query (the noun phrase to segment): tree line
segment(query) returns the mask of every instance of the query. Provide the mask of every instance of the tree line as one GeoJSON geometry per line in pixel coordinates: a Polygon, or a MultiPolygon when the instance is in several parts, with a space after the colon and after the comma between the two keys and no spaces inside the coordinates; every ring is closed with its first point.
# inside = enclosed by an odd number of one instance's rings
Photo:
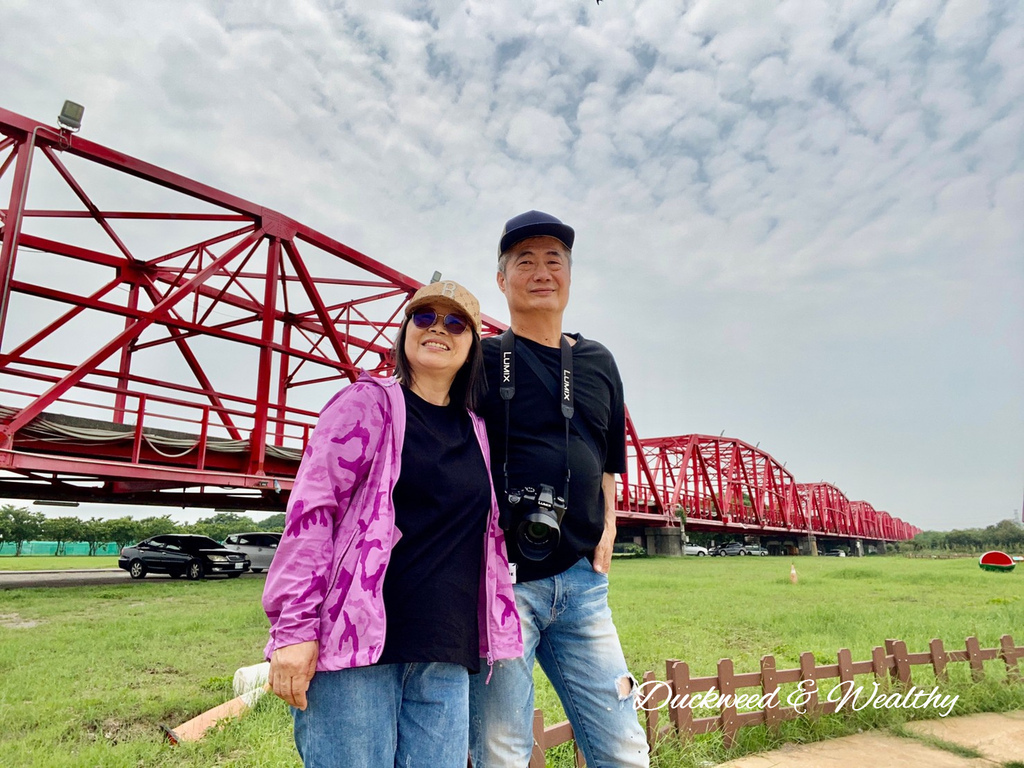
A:
{"type": "Polygon", "coordinates": [[[899,543],[899,550],[904,551],[940,551],[978,553],[990,550],[997,550],[1016,553],[1024,553],[1024,525],[1012,519],[1006,519],[996,524],[981,528],[961,529],[949,531],[925,531],[919,534],[912,540],[899,543]]]}
{"type": "Polygon", "coordinates": [[[68,543],[84,543],[88,545],[90,555],[95,555],[98,548],[111,541],[121,548],[156,535],[172,533],[200,534],[221,541],[230,534],[253,531],[283,531],[285,514],[278,513],[257,521],[247,515],[228,512],[220,512],[191,524],[177,523],[167,515],[135,519],[128,516],[106,520],[95,517],[85,520],[72,516],[48,518],[40,512],[5,504],[0,509],[0,552],[13,547],[15,556],[21,556],[24,543],[32,541],[51,541],[55,543],[54,555],[64,555],[68,543]]]}
{"type": "MultiPolygon", "coordinates": [[[[283,531],[285,513],[277,513],[258,521],[247,515],[228,512],[220,512],[191,524],[176,523],[167,515],[135,519],[126,516],[107,520],[96,518],[85,520],[72,516],[48,518],[41,513],[5,504],[0,509],[0,554],[13,547],[15,555],[20,555],[24,544],[30,541],[54,541],[56,555],[64,555],[67,543],[86,543],[92,556],[103,543],[114,542],[121,548],[156,535],[171,533],[201,534],[222,542],[229,534],[251,531],[283,531]]],[[[924,531],[911,540],[898,543],[899,551],[939,551],[972,553],[995,549],[1015,553],[1024,553],[1024,524],[1008,519],[984,528],[961,529],[950,531],[924,531]]]]}

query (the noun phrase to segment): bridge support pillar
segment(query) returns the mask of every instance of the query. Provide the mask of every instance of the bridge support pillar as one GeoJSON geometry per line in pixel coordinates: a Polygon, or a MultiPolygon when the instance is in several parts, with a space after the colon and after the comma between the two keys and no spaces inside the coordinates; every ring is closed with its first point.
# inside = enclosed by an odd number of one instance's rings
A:
{"type": "Polygon", "coordinates": [[[800,555],[805,556],[817,556],[818,553],[816,537],[812,534],[807,535],[809,536],[799,538],[798,541],[800,555]]]}
{"type": "Polygon", "coordinates": [[[855,557],[863,557],[865,553],[864,552],[864,544],[862,539],[854,539],[851,555],[855,557]]]}
{"type": "Polygon", "coordinates": [[[674,527],[654,528],[646,528],[646,548],[649,555],[670,556],[682,556],[682,529],[674,527]]]}

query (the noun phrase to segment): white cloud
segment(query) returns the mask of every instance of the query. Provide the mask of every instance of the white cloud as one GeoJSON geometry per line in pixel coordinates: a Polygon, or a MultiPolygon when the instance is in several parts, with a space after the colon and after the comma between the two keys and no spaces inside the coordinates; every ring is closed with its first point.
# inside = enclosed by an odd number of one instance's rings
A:
{"type": "Polygon", "coordinates": [[[506,139],[510,149],[525,160],[546,160],[562,155],[566,150],[566,145],[571,136],[571,132],[563,119],[531,107],[525,107],[517,112],[512,118],[506,139]]]}
{"type": "Polygon", "coordinates": [[[1019,498],[1024,417],[1018,383],[1024,373],[1024,317],[1020,309],[1024,131],[1024,11],[1010,0],[784,1],[566,4],[391,0],[373,5],[296,0],[283,4],[196,1],[141,4],[8,3],[0,36],[5,108],[46,120],[67,97],[86,104],[84,136],[289,214],[421,280],[436,268],[471,285],[491,315],[506,316],[493,284],[495,240],[505,218],[533,206],[557,213],[578,228],[578,275],[568,321],[618,351],[641,432],[729,431],[777,449],[797,475],[831,473],[843,489],[922,526],[951,527],[967,501],[999,520],[1019,498]],[[963,467],[965,479],[938,492],[934,455],[963,455],[963,441],[984,440],[993,459],[963,467]],[[622,330],[607,310],[626,294],[648,314],[644,339],[622,330]],[[950,371],[921,398],[922,372],[950,371]]]}
{"type": "Polygon", "coordinates": [[[988,0],[948,0],[935,25],[935,34],[938,41],[954,52],[967,47],[973,47],[983,44],[991,26],[990,9],[988,0]]]}

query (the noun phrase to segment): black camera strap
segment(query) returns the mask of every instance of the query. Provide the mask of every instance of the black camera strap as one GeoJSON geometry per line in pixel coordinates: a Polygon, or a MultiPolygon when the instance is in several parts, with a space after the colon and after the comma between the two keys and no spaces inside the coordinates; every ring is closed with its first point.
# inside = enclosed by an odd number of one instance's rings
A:
{"type": "MultiPolygon", "coordinates": [[[[560,340],[561,364],[562,374],[560,388],[556,385],[553,391],[560,402],[561,411],[565,421],[565,486],[563,498],[568,507],[570,473],[569,460],[569,431],[574,415],[574,389],[572,351],[567,339],[563,334],[560,340]]],[[[510,411],[510,404],[515,394],[515,364],[516,354],[515,336],[510,328],[501,335],[501,382],[499,393],[505,404],[505,458],[503,466],[505,492],[506,498],[509,490],[508,470],[510,411]]],[[[545,386],[551,391],[551,374],[540,362],[534,354],[526,345],[522,345],[519,351],[523,358],[545,386]]]]}
{"type": "MultiPolygon", "coordinates": [[[[555,398],[560,399],[558,382],[548,369],[544,367],[533,351],[526,345],[522,345],[517,349],[522,358],[555,398]]],[[[591,450],[596,459],[600,459],[601,453],[597,447],[597,442],[587,424],[580,417],[579,413],[574,410],[570,418],[570,426],[591,450]]]]}

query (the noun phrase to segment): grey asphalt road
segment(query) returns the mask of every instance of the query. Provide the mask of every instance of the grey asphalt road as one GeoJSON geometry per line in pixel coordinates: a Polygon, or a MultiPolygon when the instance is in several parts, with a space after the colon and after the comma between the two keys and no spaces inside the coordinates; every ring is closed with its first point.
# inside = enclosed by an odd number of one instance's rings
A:
{"type": "MultiPolygon", "coordinates": [[[[126,572],[120,569],[93,569],[90,570],[40,571],[0,571],[0,590],[35,587],[57,587],[103,585],[128,583],[132,581],[126,572]]],[[[143,581],[170,581],[169,576],[146,576],[143,581]]],[[[265,578],[265,574],[246,573],[240,578],[265,578]]]]}

